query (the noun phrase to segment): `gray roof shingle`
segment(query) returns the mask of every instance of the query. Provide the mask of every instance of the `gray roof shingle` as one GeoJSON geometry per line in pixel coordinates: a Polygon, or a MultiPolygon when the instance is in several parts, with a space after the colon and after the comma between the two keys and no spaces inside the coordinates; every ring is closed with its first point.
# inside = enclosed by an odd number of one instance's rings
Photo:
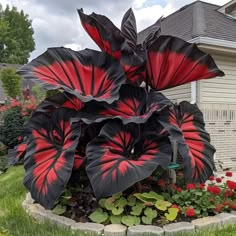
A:
{"type": "MultiPolygon", "coordinates": [[[[161,35],[170,35],[178,37],[183,39],[187,41],[194,38],[201,36],[232,41],[236,42],[236,20],[224,14],[217,11],[220,6],[200,1],[197,1],[183,7],[169,16],[162,18],[161,22],[157,22],[154,24],[161,24],[161,35]]],[[[138,33],[138,44],[142,43],[150,31],[153,25],[138,33]]]]}

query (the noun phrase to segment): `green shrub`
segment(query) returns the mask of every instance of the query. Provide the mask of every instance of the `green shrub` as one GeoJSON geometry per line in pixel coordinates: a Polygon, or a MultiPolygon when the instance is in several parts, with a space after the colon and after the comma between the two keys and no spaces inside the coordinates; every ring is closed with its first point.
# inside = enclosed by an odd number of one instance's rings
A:
{"type": "Polygon", "coordinates": [[[3,123],[0,127],[1,132],[0,135],[0,142],[1,142],[9,148],[12,148],[20,142],[18,140],[21,135],[22,135],[23,129],[23,118],[21,112],[21,108],[17,106],[18,107],[13,107],[6,111],[4,115],[3,116],[3,123]]]}
{"type": "Polygon", "coordinates": [[[11,68],[4,68],[3,70],[2,68],[0,75],[0,79],[1,79],[4,90],[8,96],[12,98],[16,98],[17,96],[21,96],[21,78],[18,74],[17,76],[15,69],[11,68]]]}

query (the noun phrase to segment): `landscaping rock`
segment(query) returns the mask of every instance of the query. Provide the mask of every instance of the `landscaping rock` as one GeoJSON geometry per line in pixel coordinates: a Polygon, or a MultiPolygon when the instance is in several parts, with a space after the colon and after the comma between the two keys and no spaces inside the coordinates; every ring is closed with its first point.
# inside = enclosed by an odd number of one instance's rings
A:
{"type": "Polygon", "coordinates": [[[33,204],[34,202],[34,200],[32,198],[30,193],[29,192],[26,194],[26,198],[25,201],[29,204],[33,204]]]}
{"type": "Polygon", "coordinates": [[[212,229],[216,228],[220,228],[221,226],[221,220],[219,218],[213,217],[205,217],[203,218],[197,219],[192,221],[191,223],[195,226],[196,230],[199,230],[205,228],[212,229]]]}
{"type": "Polygon", "coordinates": [[[123,225],[119,224],[111,224],[106,226],[105,225],[104,231],[104,235],[107,236],[126,236],[127,227],[123,225]]]}
{"type": "Polygon", "coordinates": [[[234,215],[236,215],[236,211],[231,211],[230,213],[234,215]]]}
{"type": "Polygon", "coordinates": [[[222,226],[229,224],[235,224],[236,222],[236,215],[231,214],[227,213],[221,213],[217,215],[216,214],[215,218],[220,219],[222,224],[222,226]]]}
{"type": "Polygon", "coordinates": [[[73,230],[82,232],[89,236],[93,236],[102,235],[104,231],[104,226],[102,224],[90,223],[76,223],[72,225],[71,228],[73,230]]]}
{"type": "Polygon", "coordinates": [[[150,225],[144,226],[146,225],[140,225],[136,226],[128,227],[127,236],[157,236],[164,235],[164,230],[160,227],[150,225]]]}
{"type": "Polygon", "coordinates": [[[165,232],[165,236],[175,235],[177,233],[194,233],[195,231],[194,225],[188,222],[180,222],[176,223],[172,223],[163,227],[163,228],[165,232]]]}

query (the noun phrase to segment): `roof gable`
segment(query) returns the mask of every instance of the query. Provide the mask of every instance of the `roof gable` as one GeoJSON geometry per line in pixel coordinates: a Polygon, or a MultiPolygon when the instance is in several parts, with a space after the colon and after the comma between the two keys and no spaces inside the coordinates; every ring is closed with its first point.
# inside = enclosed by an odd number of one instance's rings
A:
{"type": "MultiPolygon", "coordinates": [[[[170,15],[162,19],[160,24],[161,28],[161,35],[170,35],[178,37],[188,41],[194,38],[202,36],[212,38],[227,40],[236,42],[236,20],[225,15],[218,11],[219,7],[218,5],[211,4],[200,1],[197,1],[183,7],[177,11],[170,15]]],[[[142,42],[148,34],[153,25],[138,33],[138,43],[142,43],[142,42]]],[[[159,23],[156,22],[154,25],[159,23]]]]}

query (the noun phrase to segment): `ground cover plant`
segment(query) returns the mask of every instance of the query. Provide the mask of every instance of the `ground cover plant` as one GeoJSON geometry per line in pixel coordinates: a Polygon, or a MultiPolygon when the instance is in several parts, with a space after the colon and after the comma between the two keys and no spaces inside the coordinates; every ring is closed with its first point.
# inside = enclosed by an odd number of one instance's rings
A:
{"type": "MultiPolygon", "coordinates": [[[[126,213],[120,220],[125,224],[150,223],[158,216],[165,217],[164,220],[173,221],[179,210],[172,206],[169,196],[160,196],[156,188],[152,189],[152,183],[146,184],[148,177],[159,178],[158,172],[167,170],[175,166],[181,168],[186,183],[202,184],[213,174],[214,166],[213,156],[216,149],[210,144],[210,136],[205,130],[203,116],[197,105],[184,102],[175,105],[159,91],[193,81],[225,75],[218,69],[211,56],[199,50],[196,45],[168,35],[161,35],[161,29],[157,27],[152,30],[142,44],[138,45],[135,18],[131,8],[124,15],[120,30],[107,17],[93,13],[87,16],[82,9],[78,11],[83,27],[100,48],[101,52],[90,49],[75,51],[61,47],[51,48],[18,71],[25,79],[37,81],[47,90],[57,90],[56,94],[46,99],[36,108],[25,127],[23,143],[15,148],[15,158],[19,159],[24,156],[25,179],[24,183],[35,200],[48,209],[54,208],[59,215],[64,209],[61,205],[55,208],[60,196],[73,207],[75,205],[79,213],[79,221],[87,220],[88,215],[91,220],[96,213],[105,222],[120,215],[126,213]],[[172,147],[177,147],[178,161],[174,157],[172,147]],[[111,197],[108,205],[103,203],[107,197],[111,197]],[[136,205],[132,205],[128,199],[133,197],[136,205]],[[100,209],[93,213],[99,202],[100,209]],[[72,196],[69,190],[74,190],[72,196]],[[107,211],[113,212],[110,216],[107,211]]],[[[70,211],[70,218],[76,218],[75,214],[70,211]]]]}

